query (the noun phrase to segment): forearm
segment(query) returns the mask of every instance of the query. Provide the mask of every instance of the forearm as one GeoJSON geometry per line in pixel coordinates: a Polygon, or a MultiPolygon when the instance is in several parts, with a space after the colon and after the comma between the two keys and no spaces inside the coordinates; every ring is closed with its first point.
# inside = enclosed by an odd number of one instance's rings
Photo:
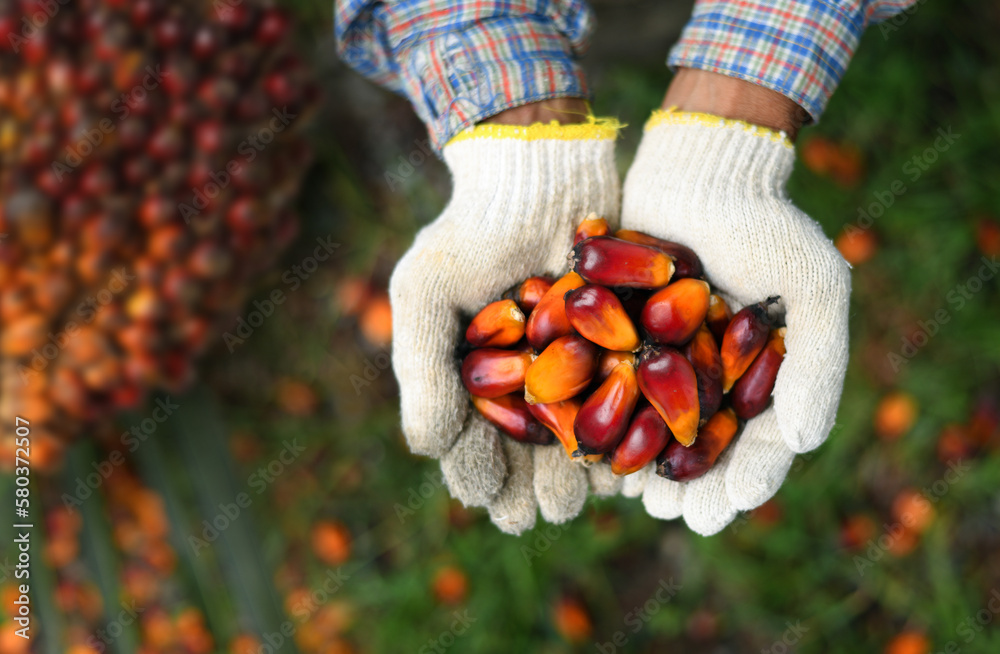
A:
{"type": "Polygon", "coordinates": [[[593,21],[590,10],[583,0],[528,1],[514,4],[493,0],[477,3],[436,3],[429,0],[402,0],[393,4],[368,0],[341,0],[338,5],[337,24],[338,49],[349,65],[390,88],[404,93],[427,126],[434,146],[439,149],[458,132],[512,109],[539,102],[540,107],[518,111],[497,120],[523,120],[536,115],[570,123],[559,99],[578,99],[567,106],[575,110],[589,91],[578,58],[586,48],[593,21]]]}
{"type": "Polygon", "coordinates": [[[669,66],[679,71],[664,102],[665,106],[675,105],[682,110],[706,112],[747,121],[784,131],[792,137],[801,125],[818,119],[844,74],[864,30],[869,24],[889,18],[915,5],[918,0],[861,0],[855,3],[832,3],[825,0],[698,0],[691,18],[668,59],[669,66]]]}

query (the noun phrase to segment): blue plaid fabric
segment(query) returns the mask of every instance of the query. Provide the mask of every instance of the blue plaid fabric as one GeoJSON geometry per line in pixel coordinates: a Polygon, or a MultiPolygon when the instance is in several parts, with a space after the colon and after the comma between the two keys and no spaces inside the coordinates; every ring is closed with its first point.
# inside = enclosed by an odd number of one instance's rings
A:
{"type": "MultiPolygon", "coordinates": [[[[582,0],[336,0],[335,32],[339,53],[348,65],[376,82],[409,98],[421,119],[427,124],[433,144],[439,149],[455,134],[505,109],[530,102],[562,97],[588,97],[586,82],[578,60],[585,51],[594,22],[590,7],[582,0]]],[[[761,84],[792,98],[817,120],[844,73],[864,29],[873,22],[886,20],[916,5],[918,0],[697,0],[693,15],[668,60],[669,66],[709,70],[761,84]]]]}

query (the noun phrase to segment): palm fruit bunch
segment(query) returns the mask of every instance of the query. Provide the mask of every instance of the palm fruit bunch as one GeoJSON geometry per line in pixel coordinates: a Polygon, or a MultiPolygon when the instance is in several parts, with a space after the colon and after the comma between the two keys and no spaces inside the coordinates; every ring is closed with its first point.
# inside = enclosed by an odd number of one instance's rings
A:
{"type": "Polygon", "coordinates": [[[295,46],[288,14],[247,0],[0,0],[0,409],[0,422],[11,426],[16,415],[30,421],[36,442],[66,441],[90,423],[140,403],[151,388],[180,389],[192,379],[193,362],[239,308],[257,278],[297,236],[298,222],[292,206],[311,155],[300,127],[317,102],[318,88],[295,46]]]}
{"type": "Polygon", "coordinates": [[[606,221],[592,214],[578,226],[571,256],[572,270],[558,279],[542,276],[530,277],[478,312],[466,330],[461,376],[475,408],[502,431],[518,441],[547,446],[558,440],[571,458],[585,465],[609,462],[615,475],[633,474],[655,460],[657,473],[676,482],[694,479],[707,472],[736,435],[742,422],[759,414],[767,407],[784,353],[784,332],[769,312],[777,296],[744,308],[735,314],[703,278],[703,266],[690,248],[636,231],[619,230],[612,236],[606,221]]]}

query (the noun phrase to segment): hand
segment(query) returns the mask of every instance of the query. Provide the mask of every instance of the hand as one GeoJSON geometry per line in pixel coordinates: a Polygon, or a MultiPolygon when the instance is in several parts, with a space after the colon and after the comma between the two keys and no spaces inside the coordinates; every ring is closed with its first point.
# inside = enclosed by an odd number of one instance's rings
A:
{"type": "MultiPolygon", "coordinates": [[[[393,315],[393,367],[400,385],[403,430],[412,451],[441,459],[442,471],[451,494],[467,506],[487,506],[493,522],[506,532],[518,534],[534,526],[537,507],[551,522],[563,522],[579,514],[588,491],[588,472],[568,458],[560,444],[544,447],[521,444],[501,435],[473,409],[461,381],[456,350],[462,337],[460,316],[471,316],[509,287],[534,274],[564,274],[576,224],[591,211],[617,223],[620,185],[614,162],[615,128],[597,124],[516,126],[495,124],[481,125],[456,137],[444,149],[444,158],[453,176],[453,195],[443,214],[417,234],[414,244],[399,262],[389,283],[393,315]]],[[[590,483],[599,491],[618,492],[603,465],[594,467],[590,483]]],[[[531,109],[520,109],[520,118],[528,122],[539,116],[531,109]]]]}
{"type": "Polygon", "coordinates": [[[794,148],[785,135],[764,128],[702,113],[657,112],[649,123],[624,187],[622,227],[645,232],[692,247],[701,257],[707,279],[720,290],[733,310],[778,294],[785,313],[787,352],[775,384],[773,406],[749,422],[711,470],[702,477],[685,483],[671,482],[648,469],[625,481],[624,494],[642,497],[647,511],[657,518],[672,519],[682,515],[691,529],[705,536],[719,532],[741,511],[755,508],[773,496],[784,480],[795,454],[813,450],[825,440],[835,420],[848,358],[848,304],[851,284],[848,266],[819,226],[793,205],[785,195],[785,184],[794,163],[794,148]]]}

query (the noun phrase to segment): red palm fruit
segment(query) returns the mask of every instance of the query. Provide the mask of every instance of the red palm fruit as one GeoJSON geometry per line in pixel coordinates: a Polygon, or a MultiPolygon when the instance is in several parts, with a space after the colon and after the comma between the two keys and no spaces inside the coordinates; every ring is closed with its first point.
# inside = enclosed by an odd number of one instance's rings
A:
{"type": "Polygon", "coordinates": [[[712,467],[721,453],[729,444],[736,433],[738,425],[735,413],[729,407],[714,414],[698,433],[697,441],[689,447],[685,447],[678,441],[671,442],[658,458],[656,471],[658,475],[674,481],[687,481],[700,477],[712,467]]]}
{"type": "Polygon", "coordinates": [[[646,303],[641,316],[641,323],[643,328],[651,338],[657,342],[670,345],[680,345],[688,341],[704,321],[709,306],[710,288],[707,282],[694,279],[681,279],[671,284],[652,295],[646,303]]]}
{"type": "Polygon", "coordinates": [[[263,11],[256,29],[255,36],[255,40],[263,46],[270,46],[274,45],[286,37],[290,27],[290,20],[287,13],[279,9],[269,8],[263,11]]]}
{"type": "Polygon", "coordinates": [[[590,382],[596,372],[599,352],[597,346],[578,335],[567,335],[554,340],[530,365],[524,378],[525,398],[529,404],[541,403],[546,404],[570,399],[584,390],[590,382]]]}
{"type": "Polygon", "coordinates": [[[598,365],[598,369],[593,382],[598,384],[603,382],[611,373],[616,366],[625,360],[634,366],[637,364],[637,356],[632,352],[625,352],[606,350],[600,354],[598,365]]]}
{"type": "Polygon", "coordinates": [[[709,299],[709,305],[705,321],[716,340],[717,344],[721,344],[725,332],[733,316],[732,312],[728,305],[722,297],[713,293],[709,299]]]}
{"type": "Polygon", "coordinates": [[[615,237],[627,241],[644,245],[655,248],[668,255],[673,257],[675,269],[674,278],[699,278],[703,276],[704,270],[700,259],[692,249],[678,243],[657,238],[646,233],[625,229],[615,232],[615,237]]]}
{"type": "Polygon", "coordinates": [[[610,227],[605,219],[598,217],[596,213],[591,213],[579,224],[576,230],[574,238],[574,245],[588,238],[607,235],[610,233],[610,227]]]}
{"type": "Polygon", "coordinates": [[[638,384],[644,396],[654,407],[667,424],[675,438],[684,446],[689,446],[694,442],[697,435],[700,414],[697,381],[694,369],[681,353],[671,348],[649,348],[643,352],[638,370],[638,384]]]}
{"type": "Polygon", "coordinates": [[[525,376],[533,356],[528,353],[489,348],[475,350],[468,354],[463,362],[461,373],[463,383],[472,395],[491,399],[518,391],[524,386],[525,376]]]}
{"type": "Polygon", "coordinates": [[[717,412],[721,404],[723,394],[722,387],[722,373],[721,356],[714,337],[706,325],[702,324],[683,350],[684,355],[691,363],[694,368],[698,382],[698,390],[701,421],[705,421],[717,412]]]}
{"type": "Polygon", "coordinates": [[[505,347],[517,343],[524,335],[526,318],[514,300],[501,300],[492,303],[483,308],[473,319],[466,332],[466,340],[474,347],[505,347]]]}
{"type": "Polygon", "coordinates": [[[765,345],[771,326],[771,320],[768,314],[768,306],[776,302],[779,297],[772,297],[762,302],[744,307],[734,316],[725,332],[720,349],[723,368],[723,392],[729,392],[735,382],[747,369],[765,345]]]}
{"type": "Polygon", "coordinates": [[[574,429],[578,442],[579,450],[584,454],[596,454],[609,452],[614,449],[628,428],[629,422],[640,395],[634,366],[627,362],[622,362],[612,372],[599,388],[586,399],[575,420],[574,429]]]}
{"type": "Polygon", "coordinates": [[[569,291],[583,286],[585,282],[577,273],[569,272],[553,284],[530,313],[527,320],[525,332],[528,340],[536,350],[542,350],[557,338],[570,334],[572,329],[565,311],[565,294],[569,291]]]}
{"type": "Polygon", "coordinates": [[[487,398],[472,396],[472,402],[476,409],[490,422],[517,441],[542,445],[551,444],[554,440],[554,434],[537,420],[531,413],[527,404],[520,394],[513,393],[495,398],[487,398]]]}
{"type": "Polygon", "coordinates": [[[600,346],[609,350],[622,351],[634,351],[639,349],[641,342],[636,329],[616,295],[606,287],[589,284],[567,293],[565,297],[565,310],[571,326],[584,337],[600,346]]]}
{"type": "Polygon", "coordinates": [[[569,400],[546,404],[529,404],[528,408],[532,415],[554,433],[564,448],[568,456],[572,457],[576,454],[575,460],[585,463],[589,463],[600,459],[603,455],[595,455],[579,456],[577,440],[573,429],[575,420],[583,403],[578,397],[569,400]]]}
{"type": "Polygon", "coordinates": [[[503,297],[506,299],[513,299],[526,315],[530,314],[536,307],[555,282],[553,278],[545,276],[534,276],[528,278],[517,286],[512,288],[505,292],[503,297]]]}
{"type": "Polygon", "coordinates": [[[653,406],[647,405],[635,412],[635,413],[624,436],[611,455],[611,464],[613,473],[619,475],[631,474],[641,469],[656,458],[666,447],[670,438],[670,433],[665,422],[653,406]]]}
{"type": "Polygon", "coordinates": [[[760,414],[766,407],[772,394],[776,378],[785,353],[784,336],[787,329],[783,327],[771,331],[767,343],[746,371],[735,383],[732,389],[731,401],[736,414],[740,419],[747,420],[760,414]]]}
{"type": "Polygon", "coordinates": [[[672,258],[654,248],[629,242],[609,236],[597,236],[582,241],[574,246],[571,256],[573,270],[589,283],[611,287],[658,288],[668,285],[674,271],[674,266],[672,258]]]}

